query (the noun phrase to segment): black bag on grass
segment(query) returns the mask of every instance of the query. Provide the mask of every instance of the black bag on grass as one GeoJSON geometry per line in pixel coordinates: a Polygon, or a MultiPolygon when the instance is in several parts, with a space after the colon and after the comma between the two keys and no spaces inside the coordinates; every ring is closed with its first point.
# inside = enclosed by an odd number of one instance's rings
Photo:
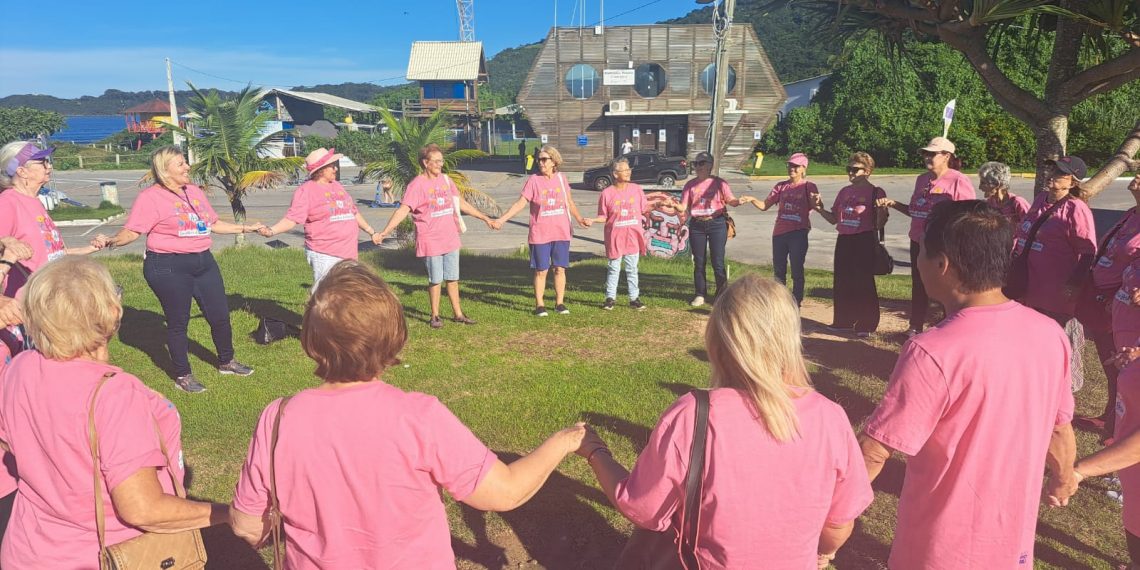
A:
{"type": "Polygon", "coordinates": [[[284,338],[288,336],[288,325],[283,321],[266,317],[262,317],[256,330],[252,333],[255,341],[259,344],[266,345],[284,338]]]}

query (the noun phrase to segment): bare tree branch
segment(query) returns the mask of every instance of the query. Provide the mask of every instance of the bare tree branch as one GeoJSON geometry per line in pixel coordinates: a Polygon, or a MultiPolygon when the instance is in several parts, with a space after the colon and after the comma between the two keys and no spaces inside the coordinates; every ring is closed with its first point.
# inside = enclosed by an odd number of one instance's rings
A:
{"type": "Polygon", "coordinates": [[[1090,197],[1095,195],[1104,189],[1116,178],[1127,170],[1137,171],[1140,167],[1140,161],[1134,158],[1140,150],[1140,120],[1138,120],[1127,137],[1110,160],[1089,180],[1080,186],[1089,193],[1090,197]]]}
{"type": "Polygon", "coordinates": [[[1140,48],[1133,48],[1126,53],[1087,69],[1077,74],[1063,87],[1065,96],[1072,98],[1076,103],[1093,95],[1108,91],[1132,80],[1140,78],[1140,48]]]}

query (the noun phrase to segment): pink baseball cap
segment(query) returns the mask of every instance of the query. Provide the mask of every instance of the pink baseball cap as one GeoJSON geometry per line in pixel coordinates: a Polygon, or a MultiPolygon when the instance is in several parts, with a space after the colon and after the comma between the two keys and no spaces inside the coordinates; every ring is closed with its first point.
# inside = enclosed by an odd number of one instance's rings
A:
{"type": "Polygon", "coordinates": [[[806,167],[810,164],[809,163],[808,157],[803,153],[796,153],[790,156],[786,163],[791,164],[798,166],[806,167]]]}
{"type": "Polygon", "coordinates": [[[44,149],[39,148],[36,144],[29,142],[5,165],[5,173],[9,176],[14,176],[17,169],[32,160],[40,160],[48,157],[54,152],[55,148],[51,147],[44,149]]]}

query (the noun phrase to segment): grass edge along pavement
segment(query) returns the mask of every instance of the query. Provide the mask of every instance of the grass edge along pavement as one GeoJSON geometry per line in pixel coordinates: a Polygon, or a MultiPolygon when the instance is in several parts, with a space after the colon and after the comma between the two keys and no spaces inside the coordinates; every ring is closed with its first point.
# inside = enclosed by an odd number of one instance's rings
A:
{"type": "MultiPolygon", "coordinates": [[[[463,308],[479,325],[429,330],[423,263],[406,250],[363,252],[361,260],[377,268],[405,305],[410,337],[399,365],[382,375],[386,383],[436,396],[507,462],[537,446],[549,434],[576,421],[588,421],[602,432],[619,460],[629,468],[659,416],[680,393],[707,385],[708,371],[702,333],[709,308],[691,308],[691,263],[644,258],[639,271],[647,312],[632,311],[622,301],[612,313],[600,310],[606,262],[598,256],[571,263],[566,302],[572,314],[533,318],[532,274],[523,255],[496,257],[464,253],[461,262],[463,308]]],[[[208,328],[195,307],[189,330],[191,364],[209,391],[192,396],[175,390],[167,372],[164,323],[158,302],[141,277],[140,255],[99,256],[124,288],[124,323],[111,345],[112,361],[171,399],[180,411],[191,496],[229,503],[258,415],[270,400],[319,384],[295,337],[260,347],[249,338],[261,315],[299,325],[312,275],[300,249],[275,250],[241,245],[217,253],[230,301],[237,357],[258,369],[248,379],[219,376],[208,328]]],[[[606,501],[584,461],[570,456],[528,505],[504,514],[482,513],[445,499],[460,568],[496,568],[530,562],[545,568],[597,568],[611,565],[632,527],[606,501]]],[[[1037,568],[1108,568],[1127,559],[1117,503],[1105,495],[1108,485],[1101,479],[1086,483],[1067,509],[1042,510],[1037,535],[1037,568]]],[[[867,343],[814,332],[826,324],[819,317],[806,328],[805,350],[817,390],[844,406],[857,429],[881,396],[899,349],[897,335],[884,335],[867,343]]],[[[876,484],[876,500],[835,562],[838,568],[885,568],[904,466],[893,458],[876,484]]],[[[206,532],[214,567],[239,568],[263,567],[264,562],[223,527],[206,532]]],[[[1105,393],[1094,350],[1086,350],[1087,387],[1078,395],[1078,412],[1097,412],[1105,393]]],[[[885,276],[878,279],[886,311],[901,313],[909,295],[908,276],[885,276]]],[[[830,311],[817,305],[830,296],[831,273],[809,270],[806,292],[818,315],[830,311]]],[[[1093,435],[1077,432],[1081,456],[1097,449],[1093,435]]],[[[732,262],[733,275],[758,271],[769,276],[770,269],[732,262]]]]}

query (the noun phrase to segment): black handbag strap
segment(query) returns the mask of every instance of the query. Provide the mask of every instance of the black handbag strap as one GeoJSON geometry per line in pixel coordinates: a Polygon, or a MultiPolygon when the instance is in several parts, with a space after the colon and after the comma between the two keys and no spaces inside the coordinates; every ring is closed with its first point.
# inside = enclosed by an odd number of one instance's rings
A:
{"type": "Polygon", "coordinates": [[[1098,247],[1092,266],[1095,266],[1099,259],[1105,255],[1108,245],[1112,239],[1122,228],[1131,216],[1135,214],[1135,207],[1126,212],[1122,218],[1118,222],[1103,238],[1098,247]]]}
{"type": "Polygon", "coordinates": [[[885,243],[885,227],[880,227],[877,219],[878,217],[878,207],[876,203],[876,195],[878,191],[883,190],[879,187],[873,185],[871,189],[871,194],[869,202],[872,212],[872,219],[873,227],[877,232],[879,243],[885,243]]]}
{"type": "Polygon", "coordinates": [[[683,508],[680,540],[682,561],[693,570],[697,569],[697,562],[695,554],[699,517],[703,488],[703,479],[707,441],[707,427],[710,403],[709,390],[694,390],[692,393],[696,401],[694,431],[685,486],[685,495],[683,508]]]}
{"type": "Polygon", "coordinates": [[[1071,197],[1067,195],[1057,201],[1046,210],[1042,214],[1034,223],[1027,234],[1024,252],[1026,256],[1032,245],[1035,241],[1036,236],[1042,225],[1071,197]]]}

